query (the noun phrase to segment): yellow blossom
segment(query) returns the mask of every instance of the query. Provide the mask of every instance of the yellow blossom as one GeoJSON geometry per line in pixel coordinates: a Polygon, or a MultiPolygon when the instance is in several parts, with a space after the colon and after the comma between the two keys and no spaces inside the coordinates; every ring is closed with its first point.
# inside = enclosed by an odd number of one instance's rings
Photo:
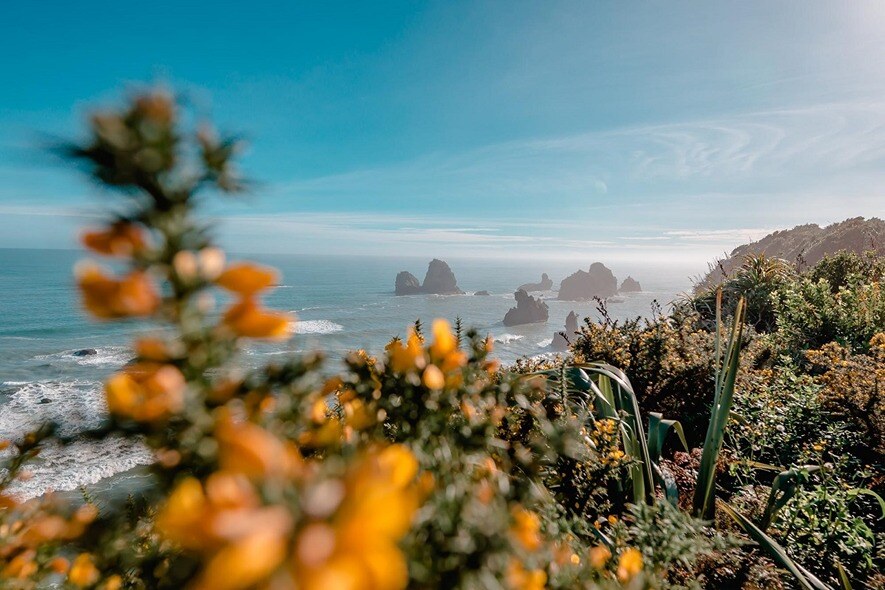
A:
{"type": "Polygon", "coordinates": [[[219,421],[216,431],[216,437],[219,447],[219,462],[223,469],[243,474],[252,478],[257,478],[275,475],[280,476],[286,473],[287,454],[283,443],[276,437],[256,424],[245,422],[234,422],[224,415],[219,421]]]}
{"type": "Polygon", "coordinates": [[[245,262],[231,265],[215,280],[218,285],[243,297],[249,297],[275,284],[279,277],[274,269],[245,262]]]}
{"type": "Polygon", "coordinates": [[[147,316],[153,314],[159,305],[160,299],[155,287],[144,271],[134,271],[121,279],[116,279],[105,274],[102,269],[95,265],[88,263],[79,267],[77,271],[77,283],[82,295],[85,308],[96,318],[106,319],[147,316]]]}
{"type": "Polygon", "coordinates": [[[89,249],[102,255],[126,257],[141,253],[148,246],[144,231],[132,223],[126,222],[118,222],[105,229],[85,232],[81,237],[81,242],[89,249]]]}
{"type": "Polygon", "coordinates": [[[100,575],[98,569],[96,568],[90,555],[85,553],[80,553],[74,560],[68,573],[68,581],[72,584],[79,587],[84,587],[94,585],[98,580],[100,575]]]}
{"type": "Polygon", "coordinates": [[[520,507],[513,511],[513,515],[514,523],[511,528],[511,534],[517,541],[521,545],[528,551],[534,551],[540,548],[542,541],[540,533],[541,524],[539,516],[535,513],[520,507]]]}
{"type": "Polygon", "coordinates": [[[508,565],[507,574],[507,586],[513,590],[543,590],[546,584],[547,576],[543,570],[538,569],[528,570],[520,563],[512,558],[508,565]]]}
{"type": "Polygon", "coordinates": [[[628,548],[620,556],[617,569],[617,576],[619,581],[626,582],[630,580],[638,574],[643,569],[643,560],[642,553],[638,550],[634,548],[628,548]]]}
{"type": "Polygon", "coordinates": [[[445,387],[445,377],[441,370],[435,365],[428,365],[423,374],[423,383],[427,388],[437,390],[445,387]]]}
{"type": "Polygon", "coordinates": [[[606,547],[598,544],[589,550],[588,560],[591,566],[596,569],[599,570],[603,569],[611,558],[611,551],[606,547]]]}
{"type": "Polygon", "coordinates": [[[259,305],[254,299],[247,298],[231,306],[223,316],[223,323],[238,336],[253,338],[284,339],[288,338],[291,332],[293,318],[291,314],[264,310],[259,305]]]}
{"type": "Polygon", "coordinates": [[[105,384],[105,393],[108,406],[111,413],[144,422],[152,422],[164,419],[170,415],[181,411],[184,403],[185,380],[180,371],[172,365],[149,362],[141,362],[127,367],[121,372],[111,377],[105,384]]]}

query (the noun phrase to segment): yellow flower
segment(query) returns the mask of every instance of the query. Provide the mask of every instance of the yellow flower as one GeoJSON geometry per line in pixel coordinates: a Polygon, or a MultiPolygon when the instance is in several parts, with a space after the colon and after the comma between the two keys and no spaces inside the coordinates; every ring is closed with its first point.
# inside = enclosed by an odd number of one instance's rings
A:
{"type": "Polygon", "coordinates": [[[0,576],[7,578],[17,579],[25,579],[37,572],[37,565],[34,560],[36,557],[36,551],[29,549],[20,553],[11,559],[4,565],[0,571],[0,576]]]}
{"type": "Polygon", "coordinates": [[[253,586],[267,577],[282,563],[286,555],[286,539],[276,531],[266,531],[260,530],[221,549],[209,561],[193,587],[199,590],[242,590],[253,586]]]}
{"type": "Polygon", "coordinates": [[[243,297],[249,297],[275,284],[279,278],[275,269],[245,262],[231,265],[216,279],[216,284],[243,297]]]}
{"type": "Polygon", "coordinates": [[[300,590],[350,589],[355,590],[400,590],[408,584],[408,570],[405,558],[396,543],[407,532],[418,505],[419,491],[415,479],[418,468],[417,461],[408,449],[399,445],[393,445],[370,453],[353,466],[345,478],[343,500],[329,523],[314,523],[303,528],[295,545],[292,573],[300,590]]]}
{"type": "Polygon", "coordinates": [[[445,385],[445,377],[442,371],[435,365],[428,365],[423,374],[423,382],[426,387],[430,389],[437,390],[442,389],[445,385]]]}
{"type": "Polygon", "coordinates": [[[185,380],[181,372],[172,365],[149,362],[141,362],[127,367],[121,372],[111,377],[105,384],[105,393],[109,412],[143,422],[152,422],[164,419],[182,410],[184,405],[185,380]]]}
{"type": "Polygon", "coordinates": [[[77,283],[82,295],[85,308],[94,316],[100,319],[146,316],[153,314],[159,305],[160,299],[153,284],[145,272],[135,271],[120,279],[109,277],[96,265],[88,263],[79,267],[77,271],[77,283]]]}
{"type": "Polygon", "coordinates": [[[630,580],[638,574],[643,569],[643,560],[642,553],[638,550],[634,548],[629,548],[620,555],[617,570],[617,576],[619,581],[626,582],[630,580]]]}
{"type": "Polygon", "coordinates": [[[291,332],[293,317],[289,314],[264,310],[251,297],[232,305],[223,317],[223,323],[238,336],[253,338],[282,339],[288,338],[291,332]]]}
{"type": "Polygon", "coordinates": [[[386,348],[388,354],[389,364],[393,371],[403,373],[417,369],[422,369],[426,364],[425,356],[422,344],[420,339],[414,331],[410,330],[409,336],[405,344],[397,340],[390,343],[386,348]]]}
{"type": "Polygon", "coordinates": [[[344,412],[344,424],[358,430],[362,430],[370,426],[375,423],[375,416],[369,410],[366,404],[359,399],[355,399],[342,405],[344,412]]]}
{"type": "Polygon", "coordinates": [[[97,253],[110,256],[127,257],[141,253],[147,246],[147,242],[144,231],[131,223],[125,222],[118,222],[106,229],[86,232],[81,236],[81,240],[85,247],[97,253]]]}
{"type": "Polygon", "coordinates": [[[243,474],[251,478],[261,478],[274,475],[285,476],[287,464],[287,454],[284,444],[276,437],[256,424],[245,422],[234,422],[224,415],[219,421],[216,431],[216,438],[218,442],[218,459],[222,469],[243,474]]]}
{"type": "Polygon", "coordinates": [[[449,322],[443,319],[435,319],[432,325],[432,332],[434,341],[430,348],[431,357],[436,360],[440,360],[445,358],[449,354],[457,349],[457,341],[451,329],[449,322]]]}
{"type": "Polygon", "coordinates": [[[547,580],[547,576],[545,572],[539,569],[531,570],[526,570],[524,566],[513,558],[508,565],[506,578],[508,587],[514,590],[543,590],[547,580]]]}
{"type": "Polygon", "coordinates": [[[98,570],[95,566],[90,555],[85,553],[80,553],[74,560],[68,573],[68,581],[72,584],[79,587],[84,587],[94,585],[98,580],[100,575],[98,570]]]}
{"type": "Polygon", "coordinates": [[[61,574],[67,573],[70,567],[70,562],[66,559],[62,557],[55,557],[48,564],[50,569],[56,573],[61,574]]]}
{"type": "Polygon", "coordinates": [[[611,558],[611,552],[606,546],[598,545],[590,549],[589,552],[588,559],[591,566],[595,569],[599,570],[603,569],[611,558]]]}
{"type": "Polygon", "coordinates": [[[147,360],[161,362],[167,361],[174,356],[169,346],[164,340],[154,337],[143,337],[136,340],[134,344],[134,349],[138,357],[143,360],[147,360]]]}
{"type": "Polygon", "coordinates": [[[540,533],[541,524],[540,519],[537,514],[520,507],[513,511],[514,524],[511,528],[511,534],[517,541],[521,545],[528,551],[534,551],[540,548],[542,541],[540,533]]]}

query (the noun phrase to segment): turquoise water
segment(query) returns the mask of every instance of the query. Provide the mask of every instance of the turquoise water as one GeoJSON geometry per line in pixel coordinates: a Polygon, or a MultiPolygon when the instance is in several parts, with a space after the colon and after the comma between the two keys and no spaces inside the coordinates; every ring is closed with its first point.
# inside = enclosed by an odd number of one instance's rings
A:
{"type": "MultiPolygon", "coordinates": [[[[579,268],[576,262],[448,260],[465,295],[447,296],[422,295],[399,297],[392,294],[395,274],[404,269],[423,279],[428,259],[259,255],[248,257],[277,267],[283,275],[282,284],[266,296],[269,307],[295,312],[299,320],[294,338],[287,343],[254,345],[247,350],[243,362],[254,366],[280,355],[314,349],[326,350],[333,365],[348,351],[361,348],[378,353],[393,335],[403,335],[417,317],[428,323],[435,317],[461,320],[496,339],[495,353],[505,364],[517,358],[547,353],[553,333],[562,329],[566,315],[573,309],[580,317],[596,315],[594,302],[556,302],[554,292],[543,293],[551,311],[548,323],[504,328],[500,320],[514,303],[513,290],[522,283],[538,281],[542,272],[548,273],[557,288],[560,280],[579,268]],[[492,296],[472,296],[477,290],[488,290],[492,296]]],[[[101,380],[132,358],[127,346],[137,332],[149,330],[148,325],[131,322],[99,323],[92,321],[80,310],[73,282],[72,267],[84,254],[74,251],[0,249],[0,438],[12,437],[45,420],[58,421],[69,434],[98,423],[104,410],[101,393],[101,380]],[[75,356],[75,350],[96,349],[95,355],[75,356]]],[[[136,443],[110,440],[99,443],[82,441],[66,447],[48,449],[33,470],[35,478],[21,485],[21,494],[39,494],[49,486],[59,490],[94,483],[148,461],[147,453],[136,443]]],[[[645,291],[608,305],[613,318],[649,315],[655,300],[664,306],[690,287],[690,277],[701,269],[676,266],[649,266],[608,264],[620,281],[629,274],[640,281],[645,291]]],[[[586,270],[593,259],[579,265],[586,270]]]]}

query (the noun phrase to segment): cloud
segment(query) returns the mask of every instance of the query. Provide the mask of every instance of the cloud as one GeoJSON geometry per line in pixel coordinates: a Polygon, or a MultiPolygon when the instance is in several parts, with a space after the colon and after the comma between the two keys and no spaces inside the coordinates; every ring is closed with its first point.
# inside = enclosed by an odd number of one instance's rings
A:
{"type": "MultiPolygon", "coordinates": [[[[885,177],[885,102],[844,102],[756,112],[705,119],[500,143],[451,154],[435,153],[393,165],[347,171],[320,177],[295,179],[274,187],[275,194],[309,204],[374,202],[381,206],[416,213],[432,208],[494,211],[533,218],[575,212],[604,211],[609,220],[632,214],[632,209],[669,200],[679,203],[691,198],[717,193],[739,200],[755,192],[768,194],[778,201],[789,201],[797,196],[822,193],[839,194],[843,200],[868,196],[871,186],[880,186],[885,177]]],[[[740,212],[739,202],[732,207],[740,212]]]]}

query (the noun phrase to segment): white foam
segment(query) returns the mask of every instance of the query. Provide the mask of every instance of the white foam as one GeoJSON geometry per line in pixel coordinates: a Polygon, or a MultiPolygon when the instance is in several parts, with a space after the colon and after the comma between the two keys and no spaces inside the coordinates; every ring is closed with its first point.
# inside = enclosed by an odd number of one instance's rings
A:
{"type": "Polygon", "coordinates": [[[537,343],[537,346],[544,348],[545,348],[551,345],[553,340],[554,339],[550,338],[541,341],[537,343]]]}
{"type": "Polygon", "coordinates": [[[96,354],[76,355],[75,353],[82,349],[73,349],[51,354],[43,355],[39,355],[33,358],[40,360],[50,360],[48,361],[60,360],[66,362],[73,362],[79,365],[85,366],[106,367],[120,367],[129,361],[133,356],[132,351],[126,347],[118,346],[105,347],[95,348],[96,354]]]}
{"type": "Polygon", "coordinates": [[[523,339],[525,336],[515,334],[505,333],[505,334],[494,336],[494,342],[507,344],[508,343],[523,339]]]}
{"type": "MultiPolygon", "coordinates": [[[[75,380],[71,381],[41,381],[15,385],[5,382],[17,388],[4,398],[0,418],[0,439],[16,439],[47,422],[58,423],[60,433],[69,437],[83,430],[100,426],[106,413],[106,406],[101,385],[95,381],[75,380]]],[[[10,488],[13,493],[22,497],[31,497],[39,495],[50,489],[61,491],[95,483],[104,478],[139,465],[151,463],[150,451],[139,441],[112,437],[104,440],[77,439],[67,445],[47,444],[38,457],[26,467],[33,477],[27,481],[18,481],[10,488]]],[[[0,454],[11,453],[12,448],[0,454]]]]}
{"type": "Polygon", "coordinates": [[[27,464],[26,469],[32,476],[27,481],[17,480],[9,488],[10,493],[22,499],[39,496],[49,491],[67,491],[94,484],[103,479],[138,466],[150,464],[153,460],[150,451],[141,441],[116,437],[110,437],[102,440],[78,440],[63,446],[55,443],[45,445],[37,459],[27,464]]]}
{"type": "Polygon", "coordinates": [[[343,330],[343,326],[328,320],[299,320],[295,322],[294,329],[295,333],[300,334],[329,334],[339,332],[343,330]]]}

